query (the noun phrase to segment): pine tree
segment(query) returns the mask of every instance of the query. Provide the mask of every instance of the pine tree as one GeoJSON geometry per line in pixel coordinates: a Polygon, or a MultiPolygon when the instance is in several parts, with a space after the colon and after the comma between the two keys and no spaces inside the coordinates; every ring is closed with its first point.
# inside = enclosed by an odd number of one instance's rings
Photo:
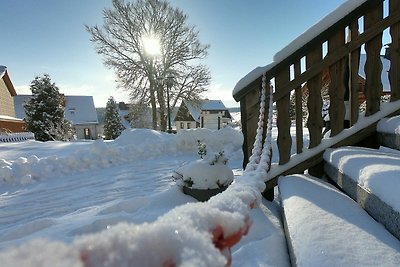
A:
{"type": "Polygon", "coordinates": [[[110,139],[114,139],[118,137],[124,129],[124,127],[122,124],[120,116],[118,112],[118,108],[117,104],[112,96],[108,99],[106,106],[106,109],[104,117],[104,133],[105,139],[109,140],[110,139]]]}
{"type": "Polygon", "coordinates": [[[24,105],[26,116],[24,119],[28,130],[34,133],[36,140],[43,141],[55,140],[64,141],[70,140],[74,133],[70,122],[65,119],[64,114],[64,109],[63,105],[64,101],[64,97],[59,92],[59,90],[55,83],[51,83],[50,75],[46,74],[42,77],[37,76],[31,83],[30,88],[32,92],[32,98],[24,105]]]}

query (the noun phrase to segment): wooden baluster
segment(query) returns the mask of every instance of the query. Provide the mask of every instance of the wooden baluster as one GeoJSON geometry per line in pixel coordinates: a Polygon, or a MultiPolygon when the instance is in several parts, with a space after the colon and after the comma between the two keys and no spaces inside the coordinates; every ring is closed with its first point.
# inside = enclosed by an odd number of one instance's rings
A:
{"type": "MultiPolygon", "coordinates": [[[[312,148],[320,144],[322,136],[322,129],[323,125],[322,114],[322,100],[321,96],[322,84],[322,72],[306,82],[308,87],[309,95],[307,104],[309,116],[308,117],[307,126],[309,130],[310,139],[309,148],[312,148]]],[[[315,64],[319,63],[322,59],[322,46],[318,46],[311,52],[306,56],[306,68],[309,69],[315,64]]]]}
{"type": "MultiPolygon", "coordinates": [[[[359,95],[360,93],[359,74],[360,48],[351,52],[349,56],[349,64],[350,84],[349,82],[350,88],[350,126],[354,125],[358,121],[359,109],[359,95]]],[[[350,24],[350,35],[351,41],[356,40],[359,34],[358,27],[358,19],[350,24]]]]}
{"type": "MultiPolygon", "coordinates": [[[[382,65],[380,56],[380,52],[382,47],[382,32],[375,37],[366,43],[365,46],[367,57],[365,66],[366,80],[365,92],[367,105],[366,108],[366,116],[371,115],[379,111],[380,107],[380,98],[382,94],[382,84],[381,79],[382,65]]],[[[383,19],[383,5],[380,1],[371,11],[367,12],[364,18],[364,27],[365,33],[370,28],[383,19]]]]}
{"type": "MultiPolygon", "coordinates": [[[[279,153],[279,164],[284,164],[288,162],[290,158],[291,154],[291,146],[292,142],[290,132],[291,121],[289,112],[290,100],[290,94],[288,94],[276,102],[278,116],[277,117],[278,137],[277,142],[279,153]]],[[[275,80],[276,86],[276,91],[279,91],[279,88],[287,84],[290,80],[290,75],[289,66],[283,70],[277,75],[275,80]]]]}
{"type": "MultiPolygon", "coordinates": [[[[296,148],[297,154],[298,154],[302,153],[303,149],[303,104],[302,106],[303,100],[303,93],[302,86],[298,86],[295,90],[295,105],[296,127],[296,148]]],[[[294,77],[296,78],[300,76],[301,74],[301,65],[300,60],[297,60],[294,64],[294,77]]]]}
{"type": "MultiPolygon", "coordinates": [[[[391,26],[390,31],[392,42],[390,48],[390,52],[391,64],[389,72],[389,78],[391,86],[391,101],[395,101],[400,99],[400,74],[399,76],[400,70],[400,23],[397,23],[391,26]]],[[[398,14],[400,11],[400,0],[389,0],[389,14],[394,15],[398,14]]]]}
{"type": "MultiPolygon", "coordinates": [[[[329,112],[331,128],[331,137],[336,135],[342,131],[344,127],[345,111],[346,113],[344,102],[347,99],[344,99],[345,90],[347,90],[345,83],[345,71],[347,71],[347,60],[345,57],[329,67],[330,83],[329,87],[330,103],[329,112]]],[[[328,41],[328,55],[335,52],[340,47],[344,46],[345,41],[345,37],[344,30],[341,30],[330,37],[328,41]]]]}
{"type": "Polygon", "coordinates": [[[240,104],[241,108],[241,112],[242,130],[244,136],[243,149],[244,156],[243,163],[243,169],[247,165],[250,155],[251,157],[254,142],[257,130],[258,124],[260,104],[260,89],[253,89],[242,99],[240,104]]]}

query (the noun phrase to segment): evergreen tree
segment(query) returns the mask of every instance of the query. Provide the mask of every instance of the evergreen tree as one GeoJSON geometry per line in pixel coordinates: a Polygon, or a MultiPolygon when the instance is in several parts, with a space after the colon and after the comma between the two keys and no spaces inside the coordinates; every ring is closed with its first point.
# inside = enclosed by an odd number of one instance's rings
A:
{"type": "Polygon", "coordinates": [[[34,133],[36,140],[43,141],[55,140],[64,141],[70,140],[74,133],[70,122],[65,119],[64,114],[64,109],[63,105],[64,101],[64,97],[59,92],[59,90],[55,83],[51,83],[50,75],[46,74],[42,77],[37,76],[31,83],[30,88],[32,92],[32,97],[24,106],[26,115],[25,122],[28,130],[34,133]]]}
{"type": "Polygon", "coordinates": [[[118,137],[124,129],[124,127],[122,124],[120,116],[118,112],[118,108],[117,104],[112,96],[108,99],[106,106],[106,109],[104,117],[104,133],[105,139],[109,140],[110,139],[114,139],[118,137]]]}

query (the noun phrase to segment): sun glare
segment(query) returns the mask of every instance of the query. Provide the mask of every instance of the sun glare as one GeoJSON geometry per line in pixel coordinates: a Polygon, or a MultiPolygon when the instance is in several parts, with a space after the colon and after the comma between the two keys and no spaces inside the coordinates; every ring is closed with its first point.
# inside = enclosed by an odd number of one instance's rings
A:
{"type": "Polygon", "coordinates": [[[142,41],[145,52],[151,56],[155,56],[160,54],[161,50],[161,47],[159,39],[154,35],[147,35],[142,37],[142,41]]]}

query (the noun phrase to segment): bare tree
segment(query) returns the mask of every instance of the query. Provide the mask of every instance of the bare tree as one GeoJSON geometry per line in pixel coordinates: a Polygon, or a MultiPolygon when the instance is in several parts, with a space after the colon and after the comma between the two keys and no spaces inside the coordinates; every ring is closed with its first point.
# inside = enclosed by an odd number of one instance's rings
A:
{"type": "Polygon", "coordinates": [[[181,10],[171,7],[167,1],[161,0],[137,0],[131,3],[120,0],[113,0],[112,8],[104,10],[104,24],[100,27],[96,25],[92,27],[86,26],[87,31],[91,34],[91,41],[95,43],[97,52],[104,56],[105,65],[115,70],[119,87],[129,90],[132,101],[149,102],[152,109],[153,130],[157,128],[157,106],[160,111],[161,130],[166,130],[166,88],[158,79],[172,74],[176,80],[171,91],[173,106],[181,99],[186,97],[199,98],[200,94],[205,91],[210,79],[210,75],[207,68],[199,64],[199,60],[206,57],[209,46],[200,43],[198,30],[193,26],[188,25],[187,17],[181,10]],[[198,77],[189,76],[193,74],[198,77]]]}

